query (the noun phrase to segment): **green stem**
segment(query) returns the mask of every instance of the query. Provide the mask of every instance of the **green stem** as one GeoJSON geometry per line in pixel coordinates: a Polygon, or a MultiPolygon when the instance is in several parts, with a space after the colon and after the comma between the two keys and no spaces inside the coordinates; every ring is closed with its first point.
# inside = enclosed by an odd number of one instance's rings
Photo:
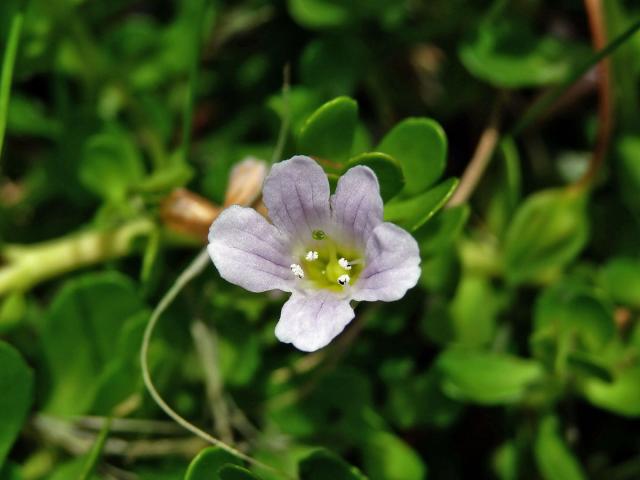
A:
{"type": "Polygon", "coordinates": [[[23,11],[17,11],[14,15],[11,24],[6,47],[2,64],[2,70],[0,80],[0,159],[2,154],[6,126],[13,73],[24,16],[23,11]]]}
{"type": "Polygon", "coordinates": [[[110,424],[111,420],[107,419],[104,423],[95,442],[94,443],[83,466],[82,471],[77,480],[89,480],[92,476],[97,464],[101,458],[110,430],[110,424]]]}
{"type": "Polygon", "coordinates": [[[184,418],[168,405],[157,390],[151,378],[148,362],[148,354],[151,337],[159,319],[184,287],[192,280],[199,275],[210,262],[207,250],[203,249],[179,276],[168,291],[161,299],[153,311],[144,332],[140,353],[140,360],[143,379],[146,389],[154,401],[168,416],[185,429],[209,443],[255,466],[280,475],[287,479],[288,476],[265,464],[249,456],[207,433],[184,418]]]}
{"type": "Polygon", "coordinates": [[[272,154],[271,162],[269,163],[273,164],[282,159],[282,155],[284,150],[291,117],[290,94],[290,65],[288,64],[284,66],[283,77],[282,98],[283,104],[281,124],[276,145],[272,154]]]}
{"type": "Polygon", "coordinates": [[[0,251],[0,256],[7,263],[3,267],[0,263],[0,296],[13,291],[24,291],[41,282],[64,273],[108,260],[125,256],[134,251],[133,239],[151,234],[157,227],[149,218],[140,218],[108,230],[91,230],[74,234],[46,242],[28,246],[9,245],[0,251]]]}
{"type": "Polygon", "coordinates": [[[582,65],[578,68],[561,84],[551,90],[532,106],[523,116],[513,129],[511,135],[516,136],[524,130],[535,121],[555,103],[564,93],[573,84],[596,64],[607,56],[611,54],[633,36],[640,28],[640,19],[632,24],[629,28],[613,40],[604,48],[598,52],[582,65]]]}

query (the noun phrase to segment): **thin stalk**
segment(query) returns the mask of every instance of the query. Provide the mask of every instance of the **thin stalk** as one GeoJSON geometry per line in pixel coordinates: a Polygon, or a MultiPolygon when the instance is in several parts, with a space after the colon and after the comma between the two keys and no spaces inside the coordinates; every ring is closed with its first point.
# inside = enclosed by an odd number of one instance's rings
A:
{"type": "Polygon", "coordinates": [[[151,378],[148,363],[148,352],[152,333],[159,319],[163,313],[187,284],[201,273],[209,262],[208,252],[205,248],[179,276],[174,283],[155,308],[145,329],[140,354],[140,361],[144,383],[151,397],[156,403],[167,415],[184,428],[203,440],[255,466],[280,475],[289,478],[286,474],[249,456],[216,438],[186,420],[168,405],[157,390],[151,378]]]}
{"type": "Polygon", "coordinates": [[[290,122],[291,113],[290,98],[290,65],[288,64],[284,66],[283,75],[282,99],[283,103],[282,116],[281,124],[276,145],[273,152],[270,163],[273,164],[281,159],[283,153],[290,122]]]}
{"type": "Polygon", "coordinates": [[[500,116],[501,100],[498,100],[493,110],[488,124],[481,135],[473,155],[462,176],[458,187],[450,199],[447,204],[447,209],[464,203],[468,200],[479,183],[492,157],[500,137],[500,116]]]}
{"type": "Polygon", "coordinates": [[[611,54],[633,36],[640,28],[640,20],[635,22],[626,30],[614,39],[605,47],[600,50],[572,73],[565,81],[541,97],[523,116],[511,132],[511,136],[517,136],[534,122],[554,104],[563,95],[565,91],[579,79],[595,65],[602,60],[611,54]]]}
{"type": "MultiPolygon", "coordinates": [[[[577,189],[583,189],[592,184],[605,159],[613,128],[613,107],[611,87],[611,63],[609,58],[602,60],[598,65],[598,127],[596,145],[587,170],[584,174],[573,186],[577,189]]],[[[607,36],[603,8],[601,0],[584,0],[586,10],[588,15],[594,51],[601,50],[605,45],[607,36]]]]}
{"type": "Polygon", "coordinates": [[[207,395],[209,400],[211,412],[214,420],[214,427],[221,440],[229,444],[233,443],[233,433],[229,421],[230,417],[229,410],[224,397],[222,376],[219,367],[218,354],[215,335],[201,320],[195,320],[191,327],[191,332],[197,354],[203,369],[207,395]]]}
{"type": "Polygon", "coordinates": [[[95,470],[97,464],[100,460],[108,437],[110,432],[110,419],[108,419],[103,425],[89,453],[86,461],[78,478],[78,480],[89,480],[95,470]]]}
{"type": "Polygon", "coordinates": [[[2,64],[2,71],[0,77],[0,160],[2,153],[8,113],[9,103],[13,74],[24,17],[23,11],[19,10],[14,15],[12,19],[5,51],[2,64]]]}

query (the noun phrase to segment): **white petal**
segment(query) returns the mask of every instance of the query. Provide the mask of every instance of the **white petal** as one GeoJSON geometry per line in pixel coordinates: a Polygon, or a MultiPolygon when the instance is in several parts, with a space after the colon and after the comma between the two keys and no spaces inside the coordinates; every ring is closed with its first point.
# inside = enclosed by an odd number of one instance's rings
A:
{"type": "Polygon", "coordinates": [[[253,209],[236,206],[231,206],[222,212],[210,228],[208,251],[222,278],[253,292],[261,292],[277,289],[291,292],[294,288],[296,279],[291,270],[291,259],[286,249],[286,245],[277,229],[253,209]]]}
{"type": "Polygon", "coordinates": [[[295,238],[309,241],[314,230],[326,230],[329,217],[329,185],[327,177],[322,168],[311,158],[304,156],[295,156],[288,160],[277,163],[273,166],[265,181],[263,189],[263,200],[268,209],[269,217],[277,228],[295,238]]]}
{"type": "Polygon", "coordinates": [[[373,229],[383,221],[383,203],[380,193],[379,185],[376,175],[370,168],[363,166],[356,166],[347,171],[338,181],[335,193],[331,198],[331,204],[333,221],[338,224],[341,231],[360,244],[365,245],[369,235],[373,229]]]}
{"type": "Polygon", "coordinates": [[[419,248],[414,238],[407,232],[394,224],[386,222],[379,225],[373,230],[366,246],[366,253],[367,263],[357,282],[352,287],[352,295],[354,300],[365,301],[394,301],[402,298],[409,289],[415,286],[420,276],[420,261],[419,248]]]}
{"type": "Polygon", "coordinates": [[[283,306],[280,319],[275,330],[276,338],[285,343],[291,343],[300,350],[310,352],[317,350],[325,346],[342,331],[345,327],[355,316],[353,309],[349,306],[349,300],[329,291],[316,291],[308,294],[295,292],[283,306]]]}

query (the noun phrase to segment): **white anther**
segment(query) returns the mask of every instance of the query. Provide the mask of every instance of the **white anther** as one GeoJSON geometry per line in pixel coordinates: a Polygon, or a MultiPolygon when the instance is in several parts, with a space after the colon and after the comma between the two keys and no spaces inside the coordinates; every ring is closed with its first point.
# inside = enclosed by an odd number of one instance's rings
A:
{"type": "Polygon", "coordinates": [[[338,261],[339,266],[346,270],[351,270],[352,266],[350,262],[344,258],[340,258],[338,261]]]}
{"type": "Polygon", "coordinates": [[[313,261],[318,259],[319,255],[317,251],[308,251],[306,254],[305,259],[308,261],[313,261]]]}
{"type": "Polygon", "coordinates": [[[304,276],[304,272],[302,268],[299,264],[292,264],[291,263],[290,268],[293,274],[299,278],[303,278],[304,276]]]}
{"type": "Polygon", "coordinates": [[[338,278],[337,280],[340,285],[344,286],[350,283],[350,276],[346,274],[344,274],[339,277],[338,278]]]}

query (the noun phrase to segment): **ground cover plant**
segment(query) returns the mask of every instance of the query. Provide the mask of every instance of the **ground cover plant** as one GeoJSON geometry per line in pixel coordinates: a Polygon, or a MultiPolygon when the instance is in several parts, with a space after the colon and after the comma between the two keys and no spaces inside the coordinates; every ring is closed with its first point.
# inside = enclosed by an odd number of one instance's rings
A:
{"type": "Polygon", "coordinates": [[[240,480],[600,479],[632,480],[640,477],[640,7],[632,0],[356,1],[316,0],[2,0],[0,10],[0,480],[240,480]]]}

